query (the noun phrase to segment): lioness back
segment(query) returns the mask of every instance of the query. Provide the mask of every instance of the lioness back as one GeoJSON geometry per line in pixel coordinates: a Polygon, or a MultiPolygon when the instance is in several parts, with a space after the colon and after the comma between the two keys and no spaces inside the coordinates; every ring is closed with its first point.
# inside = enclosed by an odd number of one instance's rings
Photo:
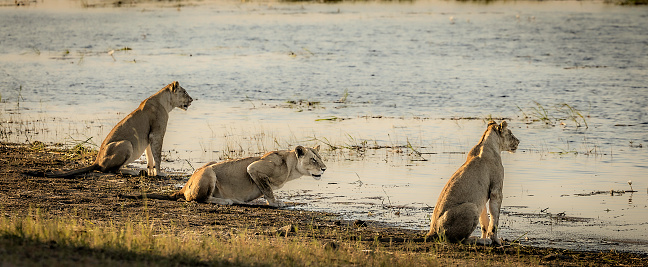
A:
{"type": "Polygon", "coordinates": [[[217,184],[220,188],[213,193],[214,197],[219,198],[234,199],[244,203],[249,198],[256,198],[260,196],[261,192],[254,183],[247,171],[247,167],[252,163],[260,159],[260,157],[249,157],[247,158],[230,160],[213,164],[208,167],[212,169],[216,176],[217,184]],[[227,192],[237,192],[237,194],[231,194],[227,192]]]}

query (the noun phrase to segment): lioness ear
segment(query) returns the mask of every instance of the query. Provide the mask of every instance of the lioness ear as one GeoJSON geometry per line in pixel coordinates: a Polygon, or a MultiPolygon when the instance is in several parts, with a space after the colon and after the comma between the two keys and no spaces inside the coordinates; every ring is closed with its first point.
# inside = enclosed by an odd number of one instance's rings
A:
{"type": "Polygon", "coordinates": [[[170,86],[170,90],[171,92],[175,92],[179,86],[179,85],[178,81],[175,81],[171,83],[170,86]]]}
{"type": "Polygon", "coordinates": [[[312,148],[315,149],[318,153],[320,149],[320,145],[318,145],[312,148]]]}
{"type": "Polygon", "coordinates": [[[305,148],[301,146],[297,146],[295,149],[296,154],[298,158],[304,156],[306,152],[305,153],[305,148]]]}

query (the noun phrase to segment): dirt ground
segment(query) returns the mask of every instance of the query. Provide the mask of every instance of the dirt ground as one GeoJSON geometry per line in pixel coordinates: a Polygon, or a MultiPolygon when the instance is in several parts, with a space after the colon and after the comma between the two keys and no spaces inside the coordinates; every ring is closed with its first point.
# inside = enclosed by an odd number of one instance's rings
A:
{"type": "Polygon", "coordinates": [[[261,205],[239,206],[225,206],[187,202],[159,200],[144,200],[125,197],[147,193],[165,193],[173,190],[174,184],[182,183],[182,177],[154,178],[92,173],[71,178],[45,178],[41,172],[70,169],[89,164],[94,158],[94,152],[47,147],[40,143],[27,144],[0,144],[0,216],[13,216],[37,209],[46,216],[59,217],[80,217],[99,224],[122,223],[146,216],[160,224],[178,224],[176,228],[206,234],[229,233],[234,229],[245,229],[261,234],[276,233],[282,227],[290,225],[298,229],[338,229],[336,236],[330,235],[330,231],[312,231],[313,238],[343,242],[360,239],[364,242],[380,242],[390,249],[419,253],[427,253],[433,250],[438,256],[450,259],[472,259],[480,257],[491,257],[492,262],[504,262],[508,264],[523,265],[538,263],[545,265],[590,266],[648,266],[648,256],[610,251],[592,252],[574,251],[552,248],[543,248],[515,245],[507,245],[497,248],[426,242],[423,238],[425,232],[386,227],[380,222],[343,221],[333,214],[306,211],[297,209],[273,209],[261,205]],[[31,170],[36,176],[27,175],[31,170]]]}

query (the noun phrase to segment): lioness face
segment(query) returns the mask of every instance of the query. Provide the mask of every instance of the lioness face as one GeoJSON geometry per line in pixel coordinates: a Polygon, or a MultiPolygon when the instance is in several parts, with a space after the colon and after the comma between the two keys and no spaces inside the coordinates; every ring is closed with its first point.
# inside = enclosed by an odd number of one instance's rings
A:
{"type": "Polygon", "coordinates": [[[172,83],[171,87],[173,106],[181,109],[186,111],[190,105],[193,100],[188,94],[184,88],[180,86],[178,82],[177,81],[172,83]]]}
{"type": "Polygon", "coordinates": [[[508,151],[514,153],[517,149],[519,142],[519,140],[512,134],[511,130],[507,128],[507,124],[504,120],[499,127],[501,142],[500,141],[502,151],[508,151]]]}
{"type": "Polygon", "coordinates": [[[326,169],[326,165],[322,161],[321,157],[318,153],[320,146],[318,146],[311,148],[299,146],[296,147],[295,150],[298,160],[297,166],[301,173],[307,173],[311,175],[314,179],[319,180],[326,169]]]}

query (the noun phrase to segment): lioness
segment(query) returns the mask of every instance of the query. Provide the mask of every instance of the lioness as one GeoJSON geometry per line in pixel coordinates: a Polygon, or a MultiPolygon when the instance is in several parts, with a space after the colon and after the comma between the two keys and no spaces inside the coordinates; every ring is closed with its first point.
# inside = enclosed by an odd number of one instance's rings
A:
{"type": "Polygon", "coordinates": [[[148,198],[175,200],[182,199],[193,201],[226,205],[245,203],[258,198],[264,196],[269,205],[282,208],[285,204],[275,198],[273,191],[280,188],[287,182],[305,175],[312,175],[316,180],[320,178],[326,167],[318,153],[319,145],[313,148],[298,146],[293,150],[284,150],[268,152],[261,157],[250,157],[220,162],[212,162],[205,165],[195,171],[189,180],[181,190],[168,196],[148,195],[148,198]]]}
{"type": "Polygon", "coordinates": [[[137,108],[118,123],[107,136],[100,147],[97,157],[92,165],[67,172],[46,174],[47,177],[65,177],[97,170],[103,172],[112,172],[123,171],[121,168],[139,158],[146,149],[147,166],[148,176],[155,176],[162,175],[160,168],[162,146],[170,111],[176,107],[186,111],[193,100],[176,80],[142,102],[137,108]]]}
{"type": "Polygon", "coordinates": [[[435,206],[431,221],[430,230],[426,237],[440,238],[452,242],[477,243],[485,245],[494,244],[501,245],[501,241],[497,236],[500,207],[502,200],[502,191],[504,175],[504,170],[499,152],[503,151],[516,152],[519,141],[508,128],[505,120],[500,125],[490,122],[480,141],[468,154],[466,162],[456,171],[446,184],[441,193],[435,206]],[[481,226],[481,238],[469,237],[479,222],[481,226]],[[488,208],[491,215],[489,224],[486,204],[488,200],[488,208]]]}

